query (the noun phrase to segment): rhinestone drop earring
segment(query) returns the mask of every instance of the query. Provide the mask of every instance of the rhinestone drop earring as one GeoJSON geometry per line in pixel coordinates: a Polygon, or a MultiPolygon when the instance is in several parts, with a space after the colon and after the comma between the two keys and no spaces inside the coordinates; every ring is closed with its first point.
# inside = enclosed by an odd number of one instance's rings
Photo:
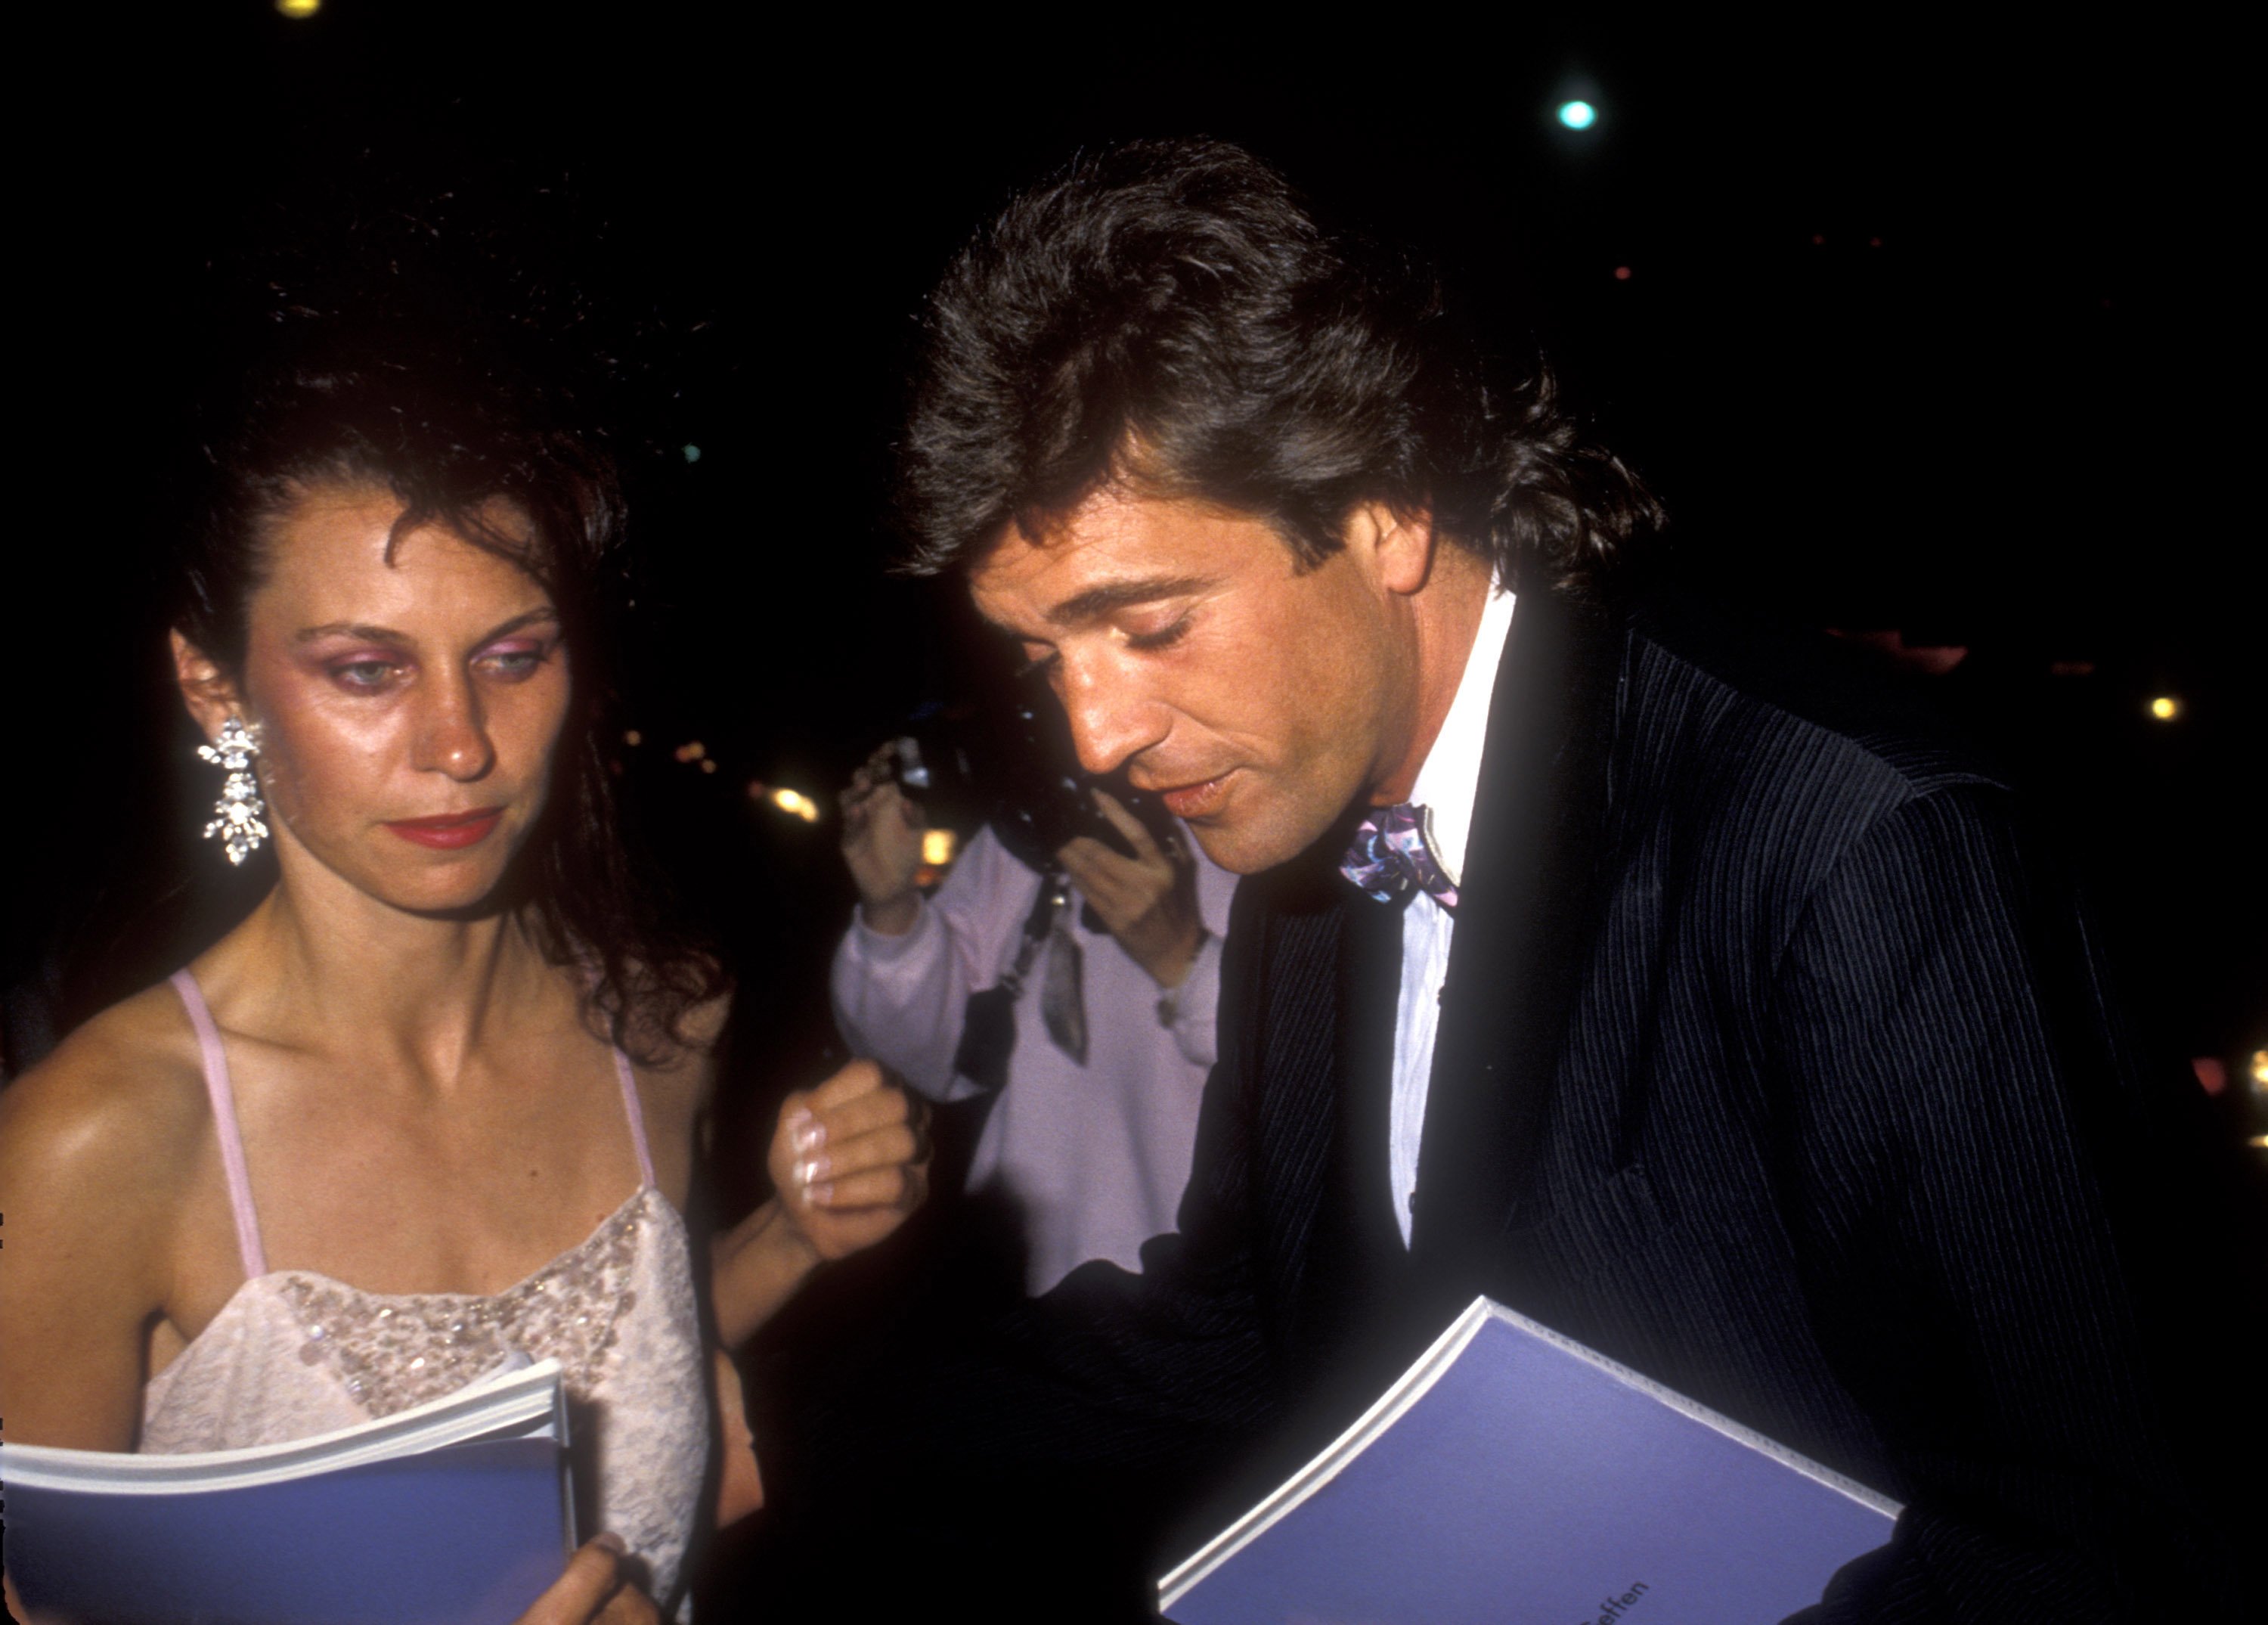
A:
{"type": "Polygon", "coordinates": [[[265,808],[251,764],[259,752],[257,728],[249,728],[233,715],[225,722],[217,744],[200,744],[196,750],[202,759],[227,770],[214,816],[203,831],[204,838],[222,837],[226,857],[232,865],[239,865],[270,836],[262,816],[265,808]]]}

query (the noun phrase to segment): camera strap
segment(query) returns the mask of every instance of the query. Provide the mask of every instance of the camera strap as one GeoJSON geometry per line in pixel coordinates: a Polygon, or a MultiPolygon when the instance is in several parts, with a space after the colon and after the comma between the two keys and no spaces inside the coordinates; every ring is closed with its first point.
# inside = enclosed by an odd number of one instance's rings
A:
{"type": "Polygon", "coordinates": [[[1013,1009],[1043,946],[1048,949],[1048,961],[1042,971],[1042,1016],[1052,1042],[1073,1060],[1085,1065],[1087,1033],[1083,1005],[1083,950],[1070,929],[1071,895],[1065,876],[1052,866],[1043,874],[1034,905],[1023,926],[1013,964],[994,985],[968,996],[961,1039],[954,1055],[954,1070],[990,1092],[1005,1087],[1015,1041],[1013,1009]]]}
{"type": "Polygon", "coordinates": [[[1005,990],[1012,1000],[1020,997],[1027,977],[1042,947],[1054,934],[1056,924],[1066,911],[1069,898],[1067,883],[1060,872],[1051,868],[1043,874],[1033,907],[1023,926],[1016,957],[1011,969],[1001,976],[996,986],[1005,990]]]}

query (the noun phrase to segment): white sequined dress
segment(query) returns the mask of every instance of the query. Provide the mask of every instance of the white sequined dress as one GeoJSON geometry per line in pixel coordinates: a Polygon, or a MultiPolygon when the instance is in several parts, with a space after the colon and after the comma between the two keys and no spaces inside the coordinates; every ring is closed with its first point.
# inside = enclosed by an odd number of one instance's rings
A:
{"type": "Polygon", "coordinates": [[[369,1293],[309,1270],[267,1270],[246,1171],[225,1053],[200,992],[186,971],[173,978],[199,1037],[247,1278],[213,1320],[144,1387],[140,1450],[155,1454],[202,1451],[280,1442],[355,1425],[441,1396],[499,1368],[515,1351],[561,1362],[569,1394],[578,1519],[586,1533],[613,1531],[646,1566],[665,1618],[686,1618],[681,1570],[699,1512],[710,1439],[710,1407],[687,1235],[678,1213],[655,1186],[632,1070],[618,1052],[615,1061],[643,1178],[640,1187],[579,1245],[503,1292],[487,1295],[369,1293]]]}

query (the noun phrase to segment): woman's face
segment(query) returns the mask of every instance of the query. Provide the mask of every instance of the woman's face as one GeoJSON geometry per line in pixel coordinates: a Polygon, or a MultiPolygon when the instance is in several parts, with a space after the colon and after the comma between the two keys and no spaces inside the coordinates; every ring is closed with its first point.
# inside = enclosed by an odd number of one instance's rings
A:
{"type": "MultiPolygon", "coordinates": [[[[260,777],[287,879],[307,860],[379,901],[416,912],[468,909],[491,895],[542,809],[571,691],[560,617],[547,591],[522,569],[436,525],[409,530],[387,550],[401,502],[381,488],[329,484],[311,489],[271,530],[269,577],[249,603],[247,648],[236,691],[192,680],[198,655],[176,641],[193,712],[215,736],[232,699],[260,730],[260,777]]],[[[525,520],[502,505],[489,517],[505,528],[525,520]]]]}

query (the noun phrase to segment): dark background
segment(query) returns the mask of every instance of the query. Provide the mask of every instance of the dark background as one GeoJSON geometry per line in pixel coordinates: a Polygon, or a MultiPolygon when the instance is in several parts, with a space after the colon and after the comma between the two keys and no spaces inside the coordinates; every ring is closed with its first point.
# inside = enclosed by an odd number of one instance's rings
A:
{"type": "Polygon", "coordinates": [[[919,22],[758,16],[747,8],[443,6],[331,0],[304,21],[239,0],[154,11],[84,11],[70,38],[32,36],[18,69],[41,114],[14,166],[18,479],[5,591],[15,690],[10,885],[0,955],[11,1064],[35,1059],[55,1023],[169,970],[244,904],[195,838],[210,791],[166,683],[157,595],[191,407],[226,361],[224,320],[254,244],[347,202],[522,233],[529,256],[589,295],[591,342],[615,355],[638,548],[624,779],[694,909],[725,938],[743,982],[725,1200],[751,1200],[768,1101],[822,1063],[824,962],[850,906],[828,820],[806,825],[749,796],[751,780],[825,795],[909,708],[968,686],[955,609],[932,589],[889,579],[881,497],[917,302],[961,236],[1006,196],[1082,146],[1135,135],[1207,132],[1246,142],[1284,166],[1326,211],[1438,255],[1508,357],[1546,348],[1576,402],[1669,502],[1683,563],[1718,590],[1794,621],[1970,649],[1934,691],[2014,760],[2092,871],[2146,1019],[2170,1052],[2227,1063],[2231,1131],[2254,1134],[2249,1057],[2268,1044],[2268,888],[2257,837],[2263,737],[2251,457],[2257,291],[2236,233],[2243,197],[2229,41],[2130,20],[2121,33],[1834,22],[1793,33],[1664,32],[1634,16],[1498,13],[1484,26],[1411,9],[1285,33],[1081,9],[987,33],[943,10],[919,22]],[[1571,93],[1597,103],[1597,127],[1570,133],[1550,114],[1571,93]],[[155,903],[180,869],[206,877],[155,903]]]}
{"type": "MultiPolygon", "coordinates": [[[[587,343],[611,355],[639,557],[625,683],[624,785],[684,897],[724,940],[741,983],[717,1175],[725,1208],[755,1201],[772,1104],[829,1060],[824,965],[850,910],[827,794],[911,707],[970,691],[970,640],[951,595],[889,577],[882,500],[917,303],[960,240],[1014,188],[1086,146],[1129,136],[1205,132],[1243,141],[1285,167],[1326,212],[1436,254],[1512,359],[1546,348],[1575,402],[1668,500],[1688,573],[1786,620],[1969,649],[1948,676],[1899,672],[2007,754],[2093,878],[2142,1019],[2170,1055],[2223,1061],[2229,1133],[2266,1131],[2250,1058],[2268,1045],[2268,882],[2258,840],[2263,739],[2254,456],[2257,323],[2232,41],[2159,20],[1993,33],[1973,20],[1666,32],[1637,14],[1394,11],[1270,31],[1116,8],[1039,12],[1021,29],[845,9],[840,20],[722,6],[583,8],[331,1],[301,21],[252,0],[94,9],[22,25],[15,76],[28,120],[11,165],[16,469],[0,615],[12,655],[6,889],[0,896],[0,1077],[38,1058],[61,1024],[176,967],[252,900],[196,836],[213,788],[166,681],[160,588],[195,405],[223,377],[262,245],[292,225],[360,210],[517,237],[541,288],[588,294],[587,343]],[[819,794],[829,817],[806,825],[749,796],[751,781],[819,794]],[[1560,129],[1551,110],[1577,93],[1601,109],[1592,131],[1560,129]]],[[[796,1311],[820,1346],[857,1318],[848,1284],[796,1311]]]]}

